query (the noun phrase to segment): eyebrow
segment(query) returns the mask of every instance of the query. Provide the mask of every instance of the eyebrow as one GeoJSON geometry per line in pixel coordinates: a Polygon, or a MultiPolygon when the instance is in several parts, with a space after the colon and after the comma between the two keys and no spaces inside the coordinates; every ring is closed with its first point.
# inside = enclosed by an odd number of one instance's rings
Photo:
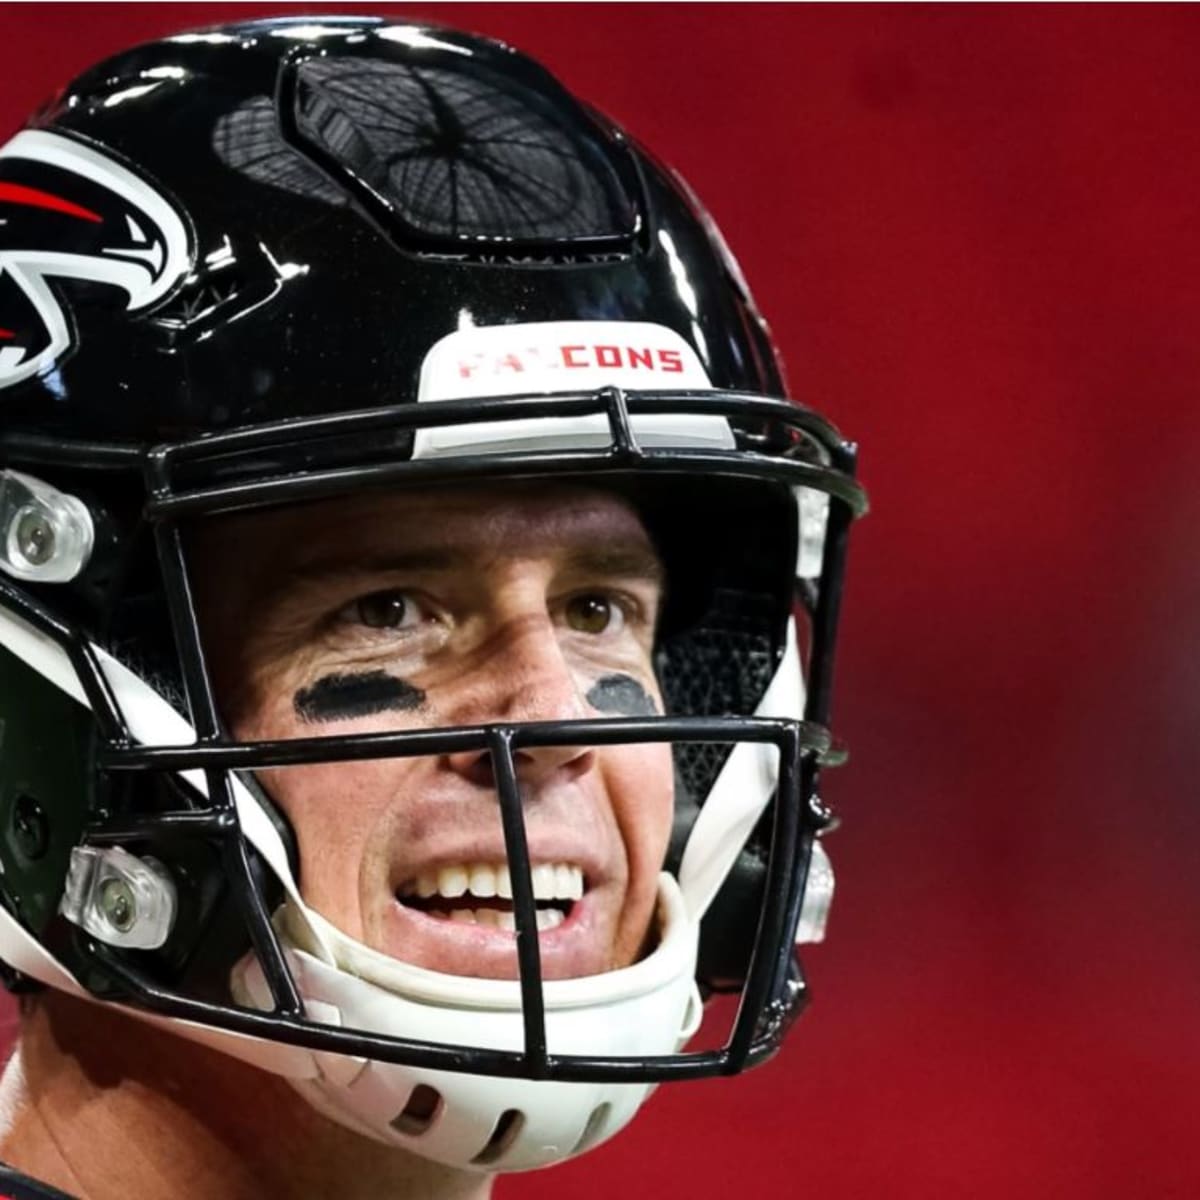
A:
{"type": "Polygon", "coordinates": [[[565,562],[567,569],[583,574],[594,574],[638,579],[661,585],[665,584],[666,572],[661,560],[651,547],[633,543],[578,547],[567,555],[565,562]]]}
{"type": "MultiPolygon", "coordinates": [[[[339,575],[390,574],[449,571],[472,564],[478,557],[478,548],[466,547],[453,549],[431,547],[393,553],[349,553],[340,548],[292,564],[284,569],[281,582],[286,586],[322,582],[339,575]]],[[[583,545],[570,548],[563,561],[564,570],[575,573],[635,579],[662,586],[666,583],[666,571],[659,557],[651,547],[629,542],[604,545],[583,545]]]]}
{"type": "Polygon", "coordinates": [[[452,551],[431,549],[390,554],[374,552],[348,552],[344,549],[338,548],[287,565],[282,572],[284,579],[291,583],[321,582],[333,576],[350,574],[389,573],[449,570],[461,565],[467,556],[452,551]]]}

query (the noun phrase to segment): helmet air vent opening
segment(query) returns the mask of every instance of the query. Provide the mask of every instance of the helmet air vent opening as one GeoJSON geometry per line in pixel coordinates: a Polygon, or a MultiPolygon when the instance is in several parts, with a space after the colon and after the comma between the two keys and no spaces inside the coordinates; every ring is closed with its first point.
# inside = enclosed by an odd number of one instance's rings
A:
{"type": "Polygon", "coordinates": [[[437,1090],[425,1084],[418,1084],[412,1091],[404,1108],[390,1123],[397,1132],[409,1136],[419,1136],[429,1129],[440,1114],[444,1106],[443,1098],[437,1090]]]}
{"type": "Polygon", "coordinates": [[[580,1154],[602,1139],[606,1132],[611,1111],[611,1103],[605,1102],[597,1106],[591,1113],[582,1134],[571,1151],[572,1155],[580,1154]]]}
{"type": "Polygon", "coordinates": [[[525,1115],[517,1109],[508,1109],[501,1114],[492,1133],[484,1147],[470,1161],[476,1165],[492,1165],[497,1163],[512,1146],[525,1124],[525,1115]]]}
{"type": "Polygon", "coordinates": [[[294,67],[291,108],[283,113],[285,133],[339,185],[382,220],[409,251],[488,259],[507,254],[529,261],[574,262],[632,251],[639,223],[636,183],[622,146],[595,124],[582,107],[561,97],[552,81],[533,79],[523,85],[474,58],[423,58],[405,63],[361,56],[332,56],[307,59],[294,67]]]}

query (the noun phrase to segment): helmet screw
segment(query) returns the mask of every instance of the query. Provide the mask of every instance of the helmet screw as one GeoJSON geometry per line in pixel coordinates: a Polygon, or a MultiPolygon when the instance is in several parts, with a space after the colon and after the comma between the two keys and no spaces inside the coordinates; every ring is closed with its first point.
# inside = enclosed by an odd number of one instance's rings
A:
{"type": "Polygon", "coordinates": [[[808,806],[810,818],[817,832],[829,832],[835,829],[839,822],[833,810],[825,805],[818,794],[814,793],[809,796],[808,806]]]}
{"type": "Polygon", "coordinates": [[[119,932],[129,932],[136,918],[136,901],[132,890],[125,880],[115,877],[110,877],[101,884],[97,898],[100,911],[108,922],[119,932]]]}
{"type": "Polygon", "coordinates": [[[18,514],[16,521],[16,544],[19,551],[30,565],[37,566],[45,564],[53,555],[55,547],[55,532],[51,523],[41,511],[34,507],[28,507],[18,514]]]}
{"type": "Polygon", "coordinates": [[[38,801],[28,794],[21,794],[16,799],[12,819],[12,827],[18,850],[26,859],[35,860],[42,858],[49,848],[49,824],[44,811],[38,801]]]}

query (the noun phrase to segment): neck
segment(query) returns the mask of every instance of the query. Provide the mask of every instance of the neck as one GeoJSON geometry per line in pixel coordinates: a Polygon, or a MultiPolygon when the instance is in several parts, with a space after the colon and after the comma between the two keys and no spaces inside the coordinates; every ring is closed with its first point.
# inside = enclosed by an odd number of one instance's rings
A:
{"type": "Polygon", "coordinates": [[[85,1200],[108,1200],[135,1194],[145,1200],[260,1200],[265,1195],[282,1200],[299,1200],[336,1195],[339,1200],[488,1200],[491,1178],[444,1167],[365,1139],[317,1115],[283,1080],[138,1021],[116,1010],[49,992],[25,1007],[17,1049],[0,1086],[0,1160],[85,1200]]]}

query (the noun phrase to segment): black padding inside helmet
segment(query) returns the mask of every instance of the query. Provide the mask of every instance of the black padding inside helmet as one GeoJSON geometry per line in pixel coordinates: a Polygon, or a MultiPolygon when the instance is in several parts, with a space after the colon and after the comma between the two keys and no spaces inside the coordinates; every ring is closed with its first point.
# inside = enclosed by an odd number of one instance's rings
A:
{"type": "MultiPolygon", "coordinates": [[[[656,665],[667,713],[682,716],[748,716],[754,713],[782,656],[792,605],[797,532],[794,505],[787,489],[738,480],[686,479],[643,490],[635,499],[666,566],[668,581],[656,665]]],[[[722,744],[677,746],[678,783],[701,804],[731,749],[722,744]]]]}
{"type": "MultiPolygon", "coordinates": [[[[787,622],[791,618],[797,533],[794,502],[786,489],[730,480],[704,480],[688,485],[691,495],[678,496],[672,504],[643,500],[642,511],[667,565],[669,594],[656,666],[668,714],[689,716],[746,716],[754,714],[785,650],[787,622]]],[[[743,980],[762,903],[770,819],[767,815],[749,839],[702,921],[697,976],[706,990],[723,990],[743,980]]],[[[733,745],[724,743],[675,745],[675,809],[666,869],[677,872],[693,826],[733,745]]]]}
{"type": "MultiPolygon", "coordinates": [[[[700,624],[668,641],[660,657],[660,682],[669,714],[711,716],[753,714],[773,674],[776,664],[777,642],[771,598],[755,592],[720,588],[713,594],[709,608],[700,624]]],[[[722,744],[698,744],[679,748],[680,781],[693,795],[705,797],[730,749],[722,744]]]]}

